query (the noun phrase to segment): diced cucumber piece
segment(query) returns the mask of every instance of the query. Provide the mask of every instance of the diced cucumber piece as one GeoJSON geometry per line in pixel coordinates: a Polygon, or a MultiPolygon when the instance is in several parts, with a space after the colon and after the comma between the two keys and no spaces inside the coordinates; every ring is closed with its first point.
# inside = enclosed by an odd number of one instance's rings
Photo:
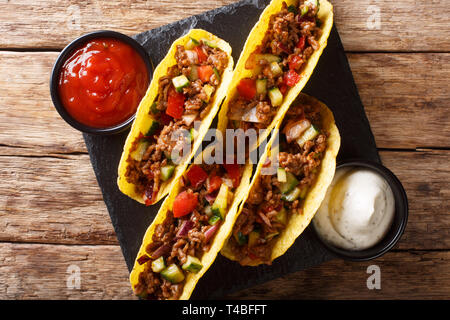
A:
{"type": "Polygon", "coordinates": [[[282,61],[281,57],[276,55],[270,54],[257,54],[255,58],[256,63],[259,63],[260,60],[265,60],[270,63],[274,62],[278,62],[277,63],[282,61]]]}
{"type": "Polygon", "coordinates": [[[219,72],[217,68],[213,67],[213,71],[218,81],[219,80],[220,82],[221,77],[219,72]]]}
{"type": "Polygon", "coordinates": [[[276,216],[276,220],[284,225],[286,225],[287,221],[287,212],[285,208],[283,206],[282,209],[278,212],[276,216]]]}
{"type": "Polygon", "coordinates": [[[295,176],[292,173],[285,171],[286,175],[286,182],[280,184],[280,191],[284,194],[286,194],[290,192],[297,186],[299,182],[295,176]]]}
{"type": "Polygon", "coordinates": [[[303,8],[302,6],[301,13],[301,17],[302,17],[308,13],[309,9],[309,8],[308,6],[304,6],[303,8]]]}
{"type": "Polygon", "coordinates": [[[190,255],[188,255],[187,260],[182,266],[182,269],[191,272],[196,273],[201,270],[201,269],[203,266],[198,258],[190,255]]]}
{"type": "Polygon", "coordinates": [[[275,237],[279,235],[279,232],[275,232],[268,234],[265,236],[265,240],[269,241],[275,237]]]}
{"type": "Polygon", "coordinates": [[[307,0],[303,3],[308,6],[313,6],[317,7],[317,12],[318,12],[320,8],[320,4],[319,0],[307,0]]]}
{"type": "Polygon", "coordinates": [[[211,225],[215,225],[220,219],[221,221],[221,217],[217,215],[214,214],[212,210],[212,215],[208,221],[208,223],[211,225]]]}
{"type": "Polygon", "coordinates": [[[160,178],[162,181],[166,181],[170,179],[172,176],[174,172],[175,166],[173,165],[166,165],[162,167],[160,171],[160,178]]]}
{"type": "Polygon", "coordinates": [[[270,89],[268,93],[271,101],[272,106],[276,107],[281,105],[283,101],[283,96],[279,89],[277,87],[273,87],[275,88],[270,89]]]}
{"type": "Polygon", "coordinates": [[[201,43],[195,39],[191,37],[190,38],[186,44],[185,47],[186,49],[191,50],[196,46],[197,46],[201,43]]]}
{"type": "Polygon", "coordinates": [[[203,39],[200,40],[206,45],[211,48],[217,48],[217,45],[215,41],[203,38],[203,39]]]}
{"type": "Polygon", "coordinates": [[[213,216],[212,215],[212,207],[209,205],[207,205],[204,210],[204,213],[209,217],[213,216]]]}
{"type": "Polygon", "coordinates": [[[277,180],[280,182],[287,182],[287,177],[286,170],[283,168],[278,168],[277,171],[277,180]]]}
{"type": "Polygon", "coordinates": [[[266,95],[267,91],[267,79],[259,79],[257,80],[256,81],[256,90],[258,95],[266,95]]]}
{"type": "Polygon", "coordinates": [[[223,183],[220,188],[219,192],[212,206],[212,213],[217,216],[218,216],[222,219],[225,217],[226,211],[228,204],[228,195],[229,189],[227,185],[223,183]]]}
{"type": "Polygon", "coordinates": [[[146,139],[140,139],[137,143],[136,149],[130,154],[131,158],[137,161],[141,161],[146,151],[150,144],[146,139]]]}
{"type": "Polygon", "coordinates": [[[196,128],[191,128],[189,132],[190,138],[189,136],[190,140],[191,141],[195,140],[195,139],[197,136],[198,135],[196,130],[194,129],[196,128]]]}
{"type": "Polygon", "coordinates": [[[162,256],[152,262],[151,269],[152,267],[153,272],[158,273],[160,273],[165,267],[164,257],[162,256]]]}
{"type": "Polygon", "coordinates": [[[146,137],[150,137],[155,134],[155,132],[159,129],[160,125],[159,121],[153,120],[149,128],[149,129],[145,135],[146,137]]]}
{"type": "Polygon", "coordinates": [[[301,193],[301,189],[299,187],[295,187],[290,193],[284,194],[281,197],[281,199],[285,201],[292,202],[299,198],[301,193]]]}
{"type": "Polygon", "coordinates": [[[304,147],[303,146],[307,141],[312,140],[319,134],[319,130],[313,125],[312,125],[296,140],[300,147],[304,147]]]}
{"type": "Polygon", "coordinates": [[[161,271],[161,276],[168,281],[172,283],[178,283],[184,280],[184,275],[180,268],[174,263],[169,266],[161,271]]]}
{"type": "Polygon", "coordinates": [[[150,112],[153,114],[157,114],[161,112],[160,111],[157,107],[158,104],[157,101],[154,101],[151,106],[150,108],[150,112]]]}
{"type": "Polygon", "coordinates": [[[207,85],[203,86],[203,90],[206,96],[206,99],[202,101],[206,102],[209,102],[211,97],[213,94],[215,89],[212,85],[206,84],[207,85]]]}
{"type": "Polygon", "coordinates": [[[174,77],[172,80],[172,82],[177,92],[182,92],[182,89],[185,87],[189,86],[189,79],[184,75],[179,75],[181,76],[174,77]]]}
{"type": "Polygon", "coordinates": [[[199,78],[198,73],[198,66],[194,65],[190,65],[191,69],[188,77],[190,81],[195,81],[199,78]]]}
{"type": "Polygon", "coordinates": [[[248,238],[248,246],[251,247],[257,244],[257,242],[260,237],[260,232],[255,230],[251,231],[248,238]]]}
{"type": "Polygon", "coordinates": [[[238,231],[238,232],[234,234],[234,237],[236,241],[239,245],[243,245],[247,243],[247,236],[245,235],[240,231],[238,231]]]}
{"type": "Polygon", "coordinates": [[[271,63],[270,64],[270,69],[274,77],[281,75],[283,71],[282,70],[278,62],[273,62],[271,63]]]}

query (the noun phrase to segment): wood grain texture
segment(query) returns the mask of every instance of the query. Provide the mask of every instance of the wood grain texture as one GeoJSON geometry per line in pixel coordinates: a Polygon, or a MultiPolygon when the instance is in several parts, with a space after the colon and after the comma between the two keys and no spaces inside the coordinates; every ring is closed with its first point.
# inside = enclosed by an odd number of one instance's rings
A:
{"type": "Polygon", "coordinates": [[[410,252],[391,252],[380,258],[367,262],[349,262],[341,260],[334,260],[307,270],[290,274],[253,288],[238,292],[227,297],[231,299],[284,299],[288,300],[303,299],[353,299],[357,300],[364,299],[450,299],[450,293],[450,252],[422,252],[412,251],[410,252]],[[369,276],[366,269],[371,265],[379,266],[381,274],[381,290],[368,290],[367,285],[367,280],[369,276]]]}
{"type": "MultiPolygon", "coordinates": [[[[383,257],[370,262],[357,263],[334,260],[308,270],[297,272],[255,287],[228,295],[227,299],[400,299],[448,299],[450,290],[450,252],[429,252],[414,251],[410,252],[390,252],[383,257]],[[369,275],[366,271],[368,266],[373,264],[379,265],[381,272],[381,290],[367,290],[366,282],[369,275]],[[419,269],[420,277],[416,276],[419,269]]],[[[0,243],[0,299],[134,299],[128,281],[128,273],[119,246],[110,245],[78,246],[0,243]],[[80,289],[70,289],[66,286],[70,276],[70,266],[78,266],[80,271],[80,289]]]]}
{"type": "Polygon", "coordinates": [[[88,155],[68,156],[64,159],[51,157],[30,157],[0,156],[0,226],[0,241],[52,243],[116,244],[118,243],[91,166],[88,155]]]}
{"type": "MultiPolygon", "coordinates": [[[[450,100],[450,92],[444,84],[450,77],[450,72],[447,67],[450,63],[450,54],[421,53],[417,54],[349,54],[349,61],[378,146],[384,148],[448,147],[450,147],[450,119],[448,111],[450,100]],[[386,119],[389,119],[389,128],[386,127],[386,119]]],[[[14,147],[9,154],[48,155],[87,152],[81,134],[64,122],[54,108],[49,95],[49,81],[51,69],[58,54],[51,52],[28,53],[14,52],[0,52],[0,112],[5,120],[0,122],[0,145],[14,147]]]]}
{"type": "MultiPolygon", "coordinates": [[[[45,0],[0,0],[0,150],[0,299],[133,299],[128,280],[128,272],[89,160],[82,136],[63,121],[54,109],[49,96],[50,71],[60,49],[77,36],[97,29],[112,29],[131,35],[234,2],[236,0],[193,0],[186,2],[170,0],[73,0],[67,1],[45,0]],[[67,287],[68,269],[70,265],[79,266],[81,274],[81,288],[72,290],[67,287]]],[[[449,106],[450,94],[448,89],[450,50],[450,7],[448,1],[376,0],[333,0],[336,25],[345,47],[358,89],[373,130],[383,163],[401,179],[409,198],[410,218],[404,235],[395,250],[372,262],[356,263],[334,260],[308,270],[291,274],[256,287],[232,294],[228,299],[450,299],[450,294],[450,134],[449,106]],[[382,290],[368,290],[366,269],[372,263],[381,267],[382,290]],[[378,10],[381,28],[369,29],[378,10]]]]}
{"type": "MultiPolygon", "coordinates": [[[[61,158],[44,157],[0,156],[0,231],[0,241],[78,244],[117,244],[110,220],[87,155],[78,155],[61,158]]],[[[450,169],[447,165],[450,161],[450,151],[400,152],[382,151],[381,156],[384,164],[394,172],[402,182],[409,198],[410,216],[407,228],[403,237],[397,247],[401,249],[450,249],[450,169]]]]}
{"type": "Polygon", "coordinates": [[[118,245],[76,246],[29,244],[22,244],[0,243],[0,299],[126,299],[133,298],[128,282],[128,271],[118,245]],[[75,283],[70,281],[72,272],[77,267],[79,268],[80,276],[80,289],[74,288],[75,283]],[[69,279],[69,287],[66,285],[69,279]]]}
{"type": "Polygon", "coordinates": [[[349,54],[348,57],[357,86],[379,148],[403,148],[436,147],[450,147],[450,92],[448,88],[448,79],[450,79],[450,54],[429,54],[418,53],[414,54],[349,54]]]}
{"type": "MultiPolygon", "coordinates": [[[[82,1],[30,0],[2,0],[0,8],[0,32],[2,36],[0,48],[63,48],[71,39],[90,31],[102,29],[113,29],[131,35],[157,27],[205,11],[236,2],[235,0],[193,0],[186,2],[181,2],[166,0],[142,0],[138,1],[126,0],[101,1],[97,0],[82,1]]],[[[359,0],[356,5],[355,0],[333,0],[335,21],[341,35],[346,50],[355,51],[450,51],[450,27],[448,17],[450,13],[450,7],[447,1],[433,1],[431,5],[428,1],[396,0],[359,0]],[[379,26],[375,23],[378,18],[380,22],[379,26]]]]}

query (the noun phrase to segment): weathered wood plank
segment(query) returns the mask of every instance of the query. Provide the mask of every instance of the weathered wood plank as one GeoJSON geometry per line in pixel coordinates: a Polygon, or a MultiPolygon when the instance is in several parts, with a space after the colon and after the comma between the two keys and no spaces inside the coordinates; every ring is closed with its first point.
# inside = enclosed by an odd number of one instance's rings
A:
{"type": "Polygon", "coordinates": [[[450,92],[448,88],[450,54],[349,54],[349,61],[359,92],[373,131],[378,147],[383,148],[450,147],[450,115],[448,111],[450,103],[450,92]]]}
{"type": "Polygon", "coordinates": [[[9,241],[51,243],[76,243],[117,244],[117,240],[108,214],[87,155],[79,155],[63,159],[48,157],[12,157],[4,156],[0,157],[0,231],[0,241],[9,241]]]}
{"type": "MultiPolygon", "coordinates": [[[[51,243],[80,244],[116,244],[117,242],[110,220],[87,155],[77,155],[63,158],[0,156],[0,223],[0,241],[51,243]]],[[[404,152],[392,152],[382,151],[381,156],[383,161],[401,180],[409,197],[410,217],[406,231],[397,248],[406,249],[450,249],[450,215],[450,170],[448,166],[450,159],[450,151],[404,152]]]]}
{"type": "MultiPolygon", "coordinates": [[[[235,293],[227,297],[231,299],[412,299],[448,299],[450,290],[450,251],[442,252],[392,252],[374,261],[359,263],[334,260],[308,270],[294,273],[258,286],[235,293]],[[367,290],[366,281],[369,276],[366,272],[368,265],[379,265],[381,272],[381,290],[367,290]]],[[[133,299],[132,293],[128,281],[128,272],[119,247],[114,245],[78,246],[0,243],[0,299],[133,299]],[[78,266],[80,273],[80,289],[70,289],[72,273],[70,267],[75,271],[78,266]]]]}
{"type": "MultiPolygon", "coordinates": [[[[93,30],[106,29],[113,29],[130,35],[151,29],[205,11],[236,2],[235,0],[195,0],[184,2],[171,0],[151,1],[122,1],[118,0],[108,1],[65,1],[45,0],[35,1],[25,0],[9,1],[3,0],[0,9],[0,32],[2,36],[0,48],[61,48],[75,37],[93,30]]],[[[351,0],[334,0],[335,20],[346,49],[353,51],[450,51],[450,31],[448,19],[450,8],[447,1],[435,1],[431,4],[425,1],[400,0],[396,1],[384,0],[361,0],[356,4],[351,0]]]]}
{"type": "Polygon", "coordinates": [[[133,297],[128,282],[128,270],[118,245],[76,246],[29,244],[0,243],[0,299],[127,299],[133,297]],[[72,270],[79,270],[80,278],[80,289],[75,288],[76,282],[72,282],[70,276],[73,276],[72,270]]]}
{"type": "MultiPolygon", "coordinates": [[[[450,120],[448,109],[450,93],[446,85],[450,72],[447,67],[450,63],[450,54],[421,54],[349,54],[349,59],[362,100],[365,106],[378,147],[383,148],[450,147],[450,120]]],[[[12,146],[22,148],[14,151],[19,153],[23,151],[30,154],[43,155],[63,153],[87,152],[81,134],[63,121],[53,107],[49,94],[49,79],[52,65],[58,54],[50,52],[33,53],[11,52],[0,52],[0,112],[5,120],[0,122],[0,145],[12,146]]]]}
{"type": "Polygon", "coordinates": [[[391,252],[376,260],[358,263],[339,260],[334,260],[313,268],[303,271],[294,273],[258,286],[233,294],[227,297],[231,299],[326,299],[432,299],[450,299],[450,252],[414,252],[391,252]],[[367,279],[373,273],[367,274],[367,268],[372,265],[376,265],[380,268],[381,290],[367,288],[367,279]]]}
{"type": "Polygon", "coordinates": [[[448,165],[450,162],[450,151],[401,152],[390,152],[384,151],[380,153],[384,165],[392,170],[402,182],[407,194],[409,206],[409,218],[407,227],[403,236],[397,247],[404,249],[412,249],[416,248],[427,249],[448,249],[450,244],[450,168],[448,165]]]}
{"type": "Polygon", "coordinates": [[[44,53],[1,52],[0,57],[0,110],[2,117],[0,124],[0,145],[34,149],[33,154],[40,154],[86,152],[86,148],[81,134],[66,123],[58,114],[52,103],[49,90],[49,80],[52,67],[58,53],[44,53]]]}

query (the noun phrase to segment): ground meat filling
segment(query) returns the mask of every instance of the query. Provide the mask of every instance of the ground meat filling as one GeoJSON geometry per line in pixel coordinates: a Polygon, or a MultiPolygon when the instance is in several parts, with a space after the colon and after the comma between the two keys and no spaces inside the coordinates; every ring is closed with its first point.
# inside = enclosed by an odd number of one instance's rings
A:
{"type": "Polygon", "coordinates": [[[193,142],[191,130],[194,126],[194,121],[203,119],[208,113],[210,109],[210,103],[219,84],[222,75],[228,64],[229,58],[226,52],[206,44],[202,40],[198,40],[195,46],[189,49],[179,44],[176,49],[175,58],[177,64],[168,68],[167,74],[159,79],[158,95],[150,109],[149,113],[155,120],[148,132],[142,134],[135,139],[131,148],[125,175],[127,181],[135,186],[136,193],[141,195],[148,206],[153,203],[160,188],[161,182],[167,180],[173,172],[172,151],[180,149],[179,156],[184,144],[193,142]],[[188,133],[173,142],[173,133],[182,132],[188,133]],[[182,79],[180,87],[176,88],[174,78],[182,79]]]}
{"type": "Polygon", "coordinates": [[[185,264],[193,257],[201,260],[203,254],[210,249],[215,235],[218,231],[224,217],[218,218],[214,207],[220,197],[225,184],[228,191],[224,199],[227,209],[233,200],[235,189],[239,183],[241,172],[239,166],[233,164],[224,166],[213,164],[215,165],[193,165],[181,179],[181,187],[177,196],[174,201],[172,211],[168,211],[165,220],[156,226],[151,241],[146,247],[146,254],[138,258],[138,263],[145,264],[144,271],[139,274],[138,282],[134,287],[135,294],[146,299],[178,299],[182,293],[187,273],[193,271],[185,268],[185,264]],[[165,269],[174,264],[184,277],[177,280],[166,276],[163,270],[153,270],[153,262],[162,258],[165,269]],[[180,204],[183,209],[192,206],[187,212],[180,212],[180,204]],[[196,199],[192,205],[192,198],[196,199]]]}
{"type": "Polygon", "coordinates": [[[279,167],[284,169],[287,175],[293,175],[295,183],[289,177],[285,183],[280,181],[278,175],[261,175],[255,182],[241,213],[236,222],[230,240],[231,247],[240,263],[246,266],[255,260],[259,260],[270,265],[272,248],[277,238],[283,231],[292,215],[303,213],[304,199],[311,186],[315,183],[322,159],[327,146],[327,133],[320,127],[320,105],[300,104],[290,107],[281,127],[281,132],[288,132],[283,130],[293,120],[298,126],[304,121],[309,124],[309,128],[304,128],[304,132],[313,127],[316,132],[313,138],[304,142],[301,147],[298,140],[287,142],[286,136],[291,133],[280,133],[280,151],[278,155],[279,167]],[[286,183],[292,183],[288,190],[286,183]]]}
{"type": "Polygon", "coordinates": [[[238,84],[236,96],[231,101],[228,113],[228,117],[233,120],[232,125],[234,129],[241,128],[245,130],[250,128],[259,129],[266,128],[271,122],[288,90],[300,80],[300,75],[306,63],[313,52],[319,49],[319,39],[321,35],[320,22],[317,18],[318,9],[315,5],[315,1],[309,1],[299,0],[298,4],[289,6],[284,2],[280,11],[270,17],[268,30],[265,35],[261,44],[250,56],[246,62],[246,69],[254,70],[252,78],[245,78],[238,84]]]}

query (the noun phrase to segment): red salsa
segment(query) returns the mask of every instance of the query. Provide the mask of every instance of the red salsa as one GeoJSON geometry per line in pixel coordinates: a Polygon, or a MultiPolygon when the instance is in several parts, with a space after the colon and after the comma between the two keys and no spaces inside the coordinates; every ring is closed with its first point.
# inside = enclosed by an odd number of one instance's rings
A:
{"type": "Polygon", "coordinates": [[[149,83],[146,65],[140,55],[129,45],[116,39],[104,38],[98,38],[90,41],[74,52],[70,58],[63,65],[59,80],[59,94],[62,102],[69,114],[79,122],[88,126],[100,128],[110,127],[124,122],[136,112],[139,102],[145,94],[149,83]]]}

